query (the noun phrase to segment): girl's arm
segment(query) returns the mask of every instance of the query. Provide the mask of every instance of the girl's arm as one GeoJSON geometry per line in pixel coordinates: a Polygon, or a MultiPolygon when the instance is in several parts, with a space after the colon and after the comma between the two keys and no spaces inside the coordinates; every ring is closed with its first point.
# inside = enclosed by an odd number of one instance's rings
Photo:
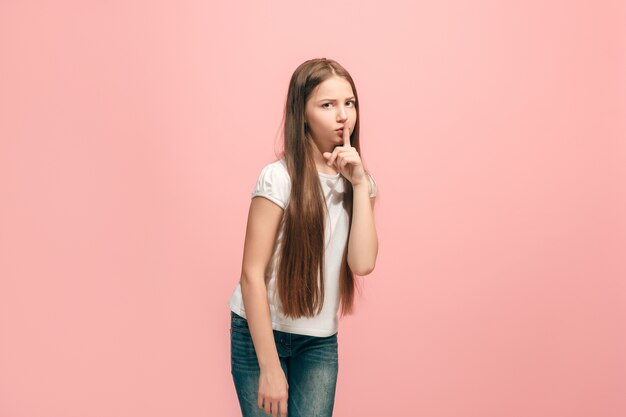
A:
{"type": "Polygon", "coordinates": [[[275,365],[280,365],[273,335],[265,278],[265,271],[271,256],[279,224],[283,211],[278,205],[265,198],[254,197],[250,204],[244,248],[240,282],[246,315],[257,354],[260,367],[275,365]]]}
{"type": "Polygon", "coordinates": [[[351,227],[348,245],[347,263],[354,274],[363,276],[372,272],[375,266],[378,249],[378,242],[373,213],[375,197],[371,198],[370,203],[369,181],[368,174],[364,171],[361,160],[356,148],[352,147],[350,138],[351,130],[347,125],[343,132],[343,146],[336,146],[332,152],[324,152],[323,156],[327,161],[328,165],[335,165],[339,171],[351,182],[353,190],[353,207],[351,227]],[[358,181],[355,185],[355,177],[358,177],[358,181]]]}
{"type": "Polygon", "coordinates": [[[369,198],[369,192],[368,181],[365,181],[353,186],[353,206],[352,221],[348,245],[347,261],[351,269],[356,275],[363,276],[372,272],[375,266],[378,249],[378,241],[373,212],[374,209],[375,197],[369,198]]]}
{"type": "Polygon", "coordinates": [[[245,241],[240,282],[245,312],[261,372],[259,383],[258,405],[268,411],[271,402],[275,410],[279,402],[283,413],[287,412],[287,402],[288,384],[281,366],[273,334],[270,312],[265,281],[265,272],[273,251],[275,240],[283,213],[283,209],[268,199],[261,197],[254,197],[251,202],[249,211],[245,241]]]}

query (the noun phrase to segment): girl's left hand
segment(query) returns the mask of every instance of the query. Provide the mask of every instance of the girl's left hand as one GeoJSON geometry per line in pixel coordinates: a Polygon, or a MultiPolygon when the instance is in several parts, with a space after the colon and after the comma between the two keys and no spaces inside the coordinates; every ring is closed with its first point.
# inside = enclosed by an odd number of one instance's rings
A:
{"type": "Polygon", "coordinates": [[[337,146],[332,152],[324,152],[323,155],[329,166],[335,164],[336,169],[355,186],[359,184],[365,180],[365,172],[361,162],[361,160],[356,148],[352,147],[350,141],[350,128],[346,125],[343,131],[343,136],[344,142],[342,146],[337,146]]]}

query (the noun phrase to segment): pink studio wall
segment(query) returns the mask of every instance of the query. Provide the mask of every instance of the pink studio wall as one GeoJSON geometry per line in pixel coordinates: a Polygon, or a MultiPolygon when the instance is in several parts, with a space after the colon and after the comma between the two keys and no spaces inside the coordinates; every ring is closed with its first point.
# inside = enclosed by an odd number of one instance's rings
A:
{"type": "Polygon", "coordinates": [[[246,218],[251,190],[263,165],[274,160],[288,79],[300,62],[313,57],[335,58],[352,72],[361,101],[362,158],[380,185],[376,211],[380,248],[376,271],[362,279],[356,315],[341,320],[339,333],[340,367],[335,413],[339,417],[392,415],[442,417],[616,417],[626,415],[626,8],[621,1],[299,2],[107,1],[2,1],[0,8],[0,417],[83,417],[236,416],[239,412],[230,374],[228,299],[239,277],[246,218]]]}

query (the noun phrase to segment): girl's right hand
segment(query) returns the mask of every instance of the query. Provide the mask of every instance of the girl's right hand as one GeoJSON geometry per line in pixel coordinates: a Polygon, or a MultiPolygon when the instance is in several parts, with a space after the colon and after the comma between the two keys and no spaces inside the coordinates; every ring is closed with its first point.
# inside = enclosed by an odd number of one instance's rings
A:
{"type": "Polygon", "coordinates": [[[266,413],[270,414],[274,417],[284,417],[287,415],[288,385],[282,366],[278,365],[267,369],[261,369],[259,380],[258,406],[263,409],[266,413]],[[278,413],[280,407],[280,414],[278,413]]]}

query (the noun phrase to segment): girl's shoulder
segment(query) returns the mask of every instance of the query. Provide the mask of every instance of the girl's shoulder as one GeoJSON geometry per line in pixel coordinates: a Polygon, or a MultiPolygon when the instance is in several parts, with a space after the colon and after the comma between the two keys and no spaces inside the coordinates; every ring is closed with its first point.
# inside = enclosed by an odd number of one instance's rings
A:
{"type": "Polygon", "coordinates": [[[273,168],[288,174],[288,172],[285,158],[281,156],[281,158],[275,161],[268,164],[267,166],[269,166],[273,167],[273,168]]]}
{"type": "Polygon", "coordinates": [[[371,172],[368,171],[366,172],[369,184],[370,197],[374,197],[377,195],[378,187],[373,175],[371,172]]]}
{"type": "Polygon", "coordinates": [[[289,180],[289,176],[287,166],[284,157],[269,163],[263,166],[261,170],[261,176],[266,176],[271,177],[276,179],[280,179],[289,180]]]}
{"type": "Polygon", "coordinates": [[[291,183],[286,166],[283,161],[278,160],[267,164],[262,168],[256,183],[252,191],[251,197],[262,196],[267,198],[274,202],[284,209],[287,205],[289,200],[291,188],[291,183]]]}

